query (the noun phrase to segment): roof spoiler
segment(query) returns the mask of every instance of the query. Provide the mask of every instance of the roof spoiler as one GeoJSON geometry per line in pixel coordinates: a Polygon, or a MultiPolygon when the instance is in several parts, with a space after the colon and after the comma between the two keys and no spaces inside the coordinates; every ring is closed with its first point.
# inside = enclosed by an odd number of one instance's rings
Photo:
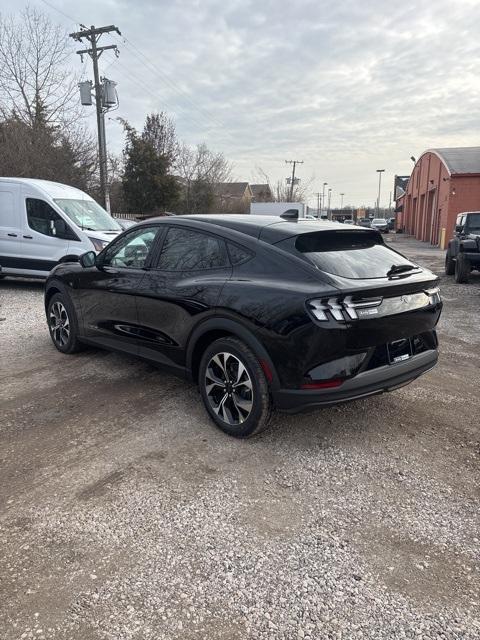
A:
{"type": "Polygon", "coordinates": [[[288,209],[280,215],[281,218],[285,220],[294,221],[298,221],[299,217],[299,213],[298,209],[288,209]]]}

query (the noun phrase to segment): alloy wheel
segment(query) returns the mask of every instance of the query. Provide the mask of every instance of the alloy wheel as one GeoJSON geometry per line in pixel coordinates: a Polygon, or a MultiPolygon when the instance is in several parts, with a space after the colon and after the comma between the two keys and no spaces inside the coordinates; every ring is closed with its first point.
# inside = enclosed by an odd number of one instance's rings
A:
{"type": "Polygon", "coordinates": [[[214,355],[209,361],[205,371],[205,385],[206,395],[210,406],[220,419],[229,425],[239,425],[247,420],[253,408],[253,387],[251,378],[245,366],[237,356],[227,352],[222,352],[214,355]]]}
{"type": "Polygon", "coordinates": [[[64,347],[68,342],[70,335],[70,321],[65,306],[59,301],[57,301],[51,306],[49,319],[52,336],[54,340],[59,346],[64,347]]]}

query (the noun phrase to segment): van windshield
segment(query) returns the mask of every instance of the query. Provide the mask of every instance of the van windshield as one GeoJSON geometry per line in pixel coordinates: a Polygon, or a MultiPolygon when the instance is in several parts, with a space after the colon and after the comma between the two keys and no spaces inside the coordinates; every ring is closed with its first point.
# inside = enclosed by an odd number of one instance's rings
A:
{"type": "Polygon", "coordinates": [[[120,225],[99,205],[94,200],[72,199],[55,199],[54,201],[71,220],[81,229],[95,231],[121,231],[120,225]]]}

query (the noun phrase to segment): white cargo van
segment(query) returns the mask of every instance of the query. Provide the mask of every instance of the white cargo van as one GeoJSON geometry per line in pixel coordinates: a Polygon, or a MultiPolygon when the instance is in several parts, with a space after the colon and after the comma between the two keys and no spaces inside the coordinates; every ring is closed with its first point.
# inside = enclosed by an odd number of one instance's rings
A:
{"type": "Polygon", "coordinates": [[[92,250],[99,251],[121,232],[121,227],[110,215],[89,196],[80,190],[60,183],[37,179],[0,177],[0,276],[46,277],[51,269],[64,257],[70,255],[79,255],[92,250]]]}

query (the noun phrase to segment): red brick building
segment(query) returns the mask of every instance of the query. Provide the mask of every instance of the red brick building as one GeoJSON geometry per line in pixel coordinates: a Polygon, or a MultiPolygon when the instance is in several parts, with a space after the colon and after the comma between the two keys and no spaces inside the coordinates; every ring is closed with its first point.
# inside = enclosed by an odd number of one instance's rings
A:
{"type": "Polygon", "coordinates": [[[398,213],[396,226],[424,241],[445,248],[453,233],[457,214],[464,211],[480,211],[480,147],[433,149],[424,152],[416,163],[407,185],[405,194],[397,199],[396,206],[398,213]]]}

